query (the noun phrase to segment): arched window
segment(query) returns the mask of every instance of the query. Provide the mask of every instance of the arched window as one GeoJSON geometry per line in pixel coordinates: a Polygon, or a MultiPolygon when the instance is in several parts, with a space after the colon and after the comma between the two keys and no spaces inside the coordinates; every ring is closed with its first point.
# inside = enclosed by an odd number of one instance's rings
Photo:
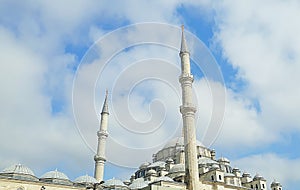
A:
{"type": "Polygon", "coordinates": [[[211,176],[211,180],[214,181],[214,176],[211,176]]]}
{"type": "Polygon", "coordinates": [[[219,180],[222,180],[222,176],[220,174],[219,176],[219,180]]]}

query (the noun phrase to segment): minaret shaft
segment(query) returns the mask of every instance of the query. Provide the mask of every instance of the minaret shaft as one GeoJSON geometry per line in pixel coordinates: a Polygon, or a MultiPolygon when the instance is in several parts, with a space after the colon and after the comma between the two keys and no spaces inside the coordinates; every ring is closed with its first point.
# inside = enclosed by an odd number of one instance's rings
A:
{"type": "Polygon", "coordinates": [[[97,153],[94,158],[95,162],[95,171],[94,176],[96,179],[96,180],[100,182],[103,181],[104,171],[104,167],[106,160],[105,156],[106,140],[108,136],[107,127],[108,129],[108,118],[109,114],[108,112],[107,95],[107,91],[101,114],[100,128],[98,132],[97,131],[98,141],[97,153]]]}
{"type": "Polygon", "coordinates": [[[190,64],[190,59],[189,54],[184,36],[184,31],[182,26],[182,38],[180,54],[181,60],[181,64],[182,72],[179,80],[181,84],[182,92],[182,106],[180,106],[180,111],[182,115],[183,123],[183,128],[185,148],[185,161],[186,177],[186,181],[188,186],[188,190],[194,190],[199,189],[199,177],[197,156],[196,141],[195,117],[196,108],[193,103],[193,93],[192,89],[193,77],[191,73],[190,64]]]}

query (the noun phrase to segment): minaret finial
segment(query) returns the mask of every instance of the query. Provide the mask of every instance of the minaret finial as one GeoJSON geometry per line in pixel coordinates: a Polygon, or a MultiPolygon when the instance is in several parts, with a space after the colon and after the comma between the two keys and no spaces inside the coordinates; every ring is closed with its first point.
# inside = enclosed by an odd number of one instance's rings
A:
{"type": "Polygon", "coordinates": [[[102,110],[101,114],[105,113],[109,113],[108,108],[108,104],[107,100],[108,96],[108,91],[106,88],[105,98],[102,110]]]}
{"type": "Polygon", "coordinates": [[[184,25],[181,25],[182,32],[181,45],[180,53],[189,53],[189,52],[186,42],[184,32],[184,25]]]}

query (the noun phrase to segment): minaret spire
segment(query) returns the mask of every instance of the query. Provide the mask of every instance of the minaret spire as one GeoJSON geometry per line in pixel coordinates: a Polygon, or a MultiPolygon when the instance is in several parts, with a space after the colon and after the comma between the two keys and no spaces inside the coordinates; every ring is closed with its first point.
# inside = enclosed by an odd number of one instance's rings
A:
{"type": "Polygon", "coordinates": [[[186,42],[184,32],[184,26],[182,26],[182,31],[181,48],[179,53],[181,60],[181,69],[182,71],[179,80],[181,84],[182,92],[182,106],[180,106],[180,111],[182,115],[183,121],[183,129],[185,149],[185,164],[187,188],[189,190],[196,190],[200,188],[198,165],[196,142],[195,116],[196,108],[193,103],[192,96],[192,91],[193,75],[191,74],[190,63],[190,56],[186,42]]]}
{"type": "Polygon", "coordinates": [[[182,34],[181,45],[180,53],[185,53],[183,52],[188,53],[189,53],[188,46],[187,48],[186,40],[184,34],[184,25],[181,26],[182,30],[182,34]]]}
{"type": "Polygon", "coordinates": [[[97,152],[94,158],[95,162],[95,169],[94,176],[98,182],[99,182],[103,181],[104,171],[104,167],[106,160],[105,156],[106,140],[108,136],[107,127],[108,129],[108,118],[109,114],[108,107],[108,99],[107,101],[108,95],[108,91],[106,90],[105,100],[104,101],[101,114],[100,128],[98,132],[97,133],[98,139],[98,143],[97,152]]]}

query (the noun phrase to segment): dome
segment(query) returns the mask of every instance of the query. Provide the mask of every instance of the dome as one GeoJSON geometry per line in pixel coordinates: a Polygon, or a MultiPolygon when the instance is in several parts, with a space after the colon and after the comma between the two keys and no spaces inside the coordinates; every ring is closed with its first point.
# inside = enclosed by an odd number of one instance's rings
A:
{"type": "Polygon", "coordinates": [[[246,172],[244,172],[242,176],[243,177],[251,177],[250,173],[246,172]]]}
{"type": "Polygon", "coordinates": [[[140,189],[148,186],[148,183],[146,181],[145,182],[143,178],[138,178],[134,180],[130,186],[129,184],[129,188],[132,189],[140,189]]]}
{"type": "MultiPolygon", "coordinates": [[[[184,138],[182,137],[176,137],[172,139],[167,143],[166,144],[164,147],[164,149],[166,148],[178,146],[184,146],[184,138]]],[[[200,141],[196,140],[197,147],[198,146],[205,147],[200,141]]]]}
{"type": "Polygon", "coordinates": [[[281,186],[280,182],[279,182],[275,180],[271,183],[271,188],[278,186],[281,186]]]}
{"type": "Polygon", "coordinates": [[[203,165],[212,164],[217,164],[219,163],[209,158],[205,157],[201,157],[199,158],[198,159],[198,164],[205,164],[203,165]]]}
{"type": "Polygon", "coordinates": [[[229,159],[225,158],[226,157],[221,157],[221,158],[217,160],[220,162],[228,162],[229,163],[230,162],[229,159]]]}
{"type": "Polygon", "coordinates": [[[114,179],[110,179],[104,182],[103,186],[107,187],[118,186],[122,187],[126,187],[126,185],[120,180],[113,178],[114,179]]]}
{"type": "Polygon", "coordinates": [[[10,178],[23,180],[34,181],[38,181],[38,179],[34,174],[32,170],[25,166],[20,164],[16,164],[6,168],[0,173],[0,175],[6,178],[10,178]]]}
{"type": "Polygon", "coordinates": [[[29,168],[25,166],[20,164],[15,164],[17,165],[13,165],[4,169],[1,173],[7,174],[11,173],[12,174],[21,174],[30,175],[34,176],[34,175],[33,171],[29,168]]]}
{"type": "Polygon", "coordinates": [[[183,164],[178,164],[174,165],[170,170],[169,173],[186,172],[185,171],[185,165],[183,164]]]}
{"type": "Polygon", "coordinates": [[[174,163],[174,160],[172,158],[168,158],[166,161],[166,163],[174,163]]]}
{"type": "Polygon", "coordinates": [[[213,164],[210,169],[213,170],[220,169],[219,165],[217,164],[213,164]]]}
{"type": "Polygon", "coordinates": [[[158,167],[163,168],[164,168],[166,163],[162,161],[158,161],[156,162],[155,162],[148,166],[148,168],[158,167]]]}
{"type": "Polygon", "coordinates": [[[88,175],[83,175],[85,176],[81,176],[75,179],[74,182],[77,183],[82,183],[87,184],[96,183],[98,182],[95,178],[88,175]]]}
{"type": "Polygon", "coordinates": [[[167,176],[162,176],[160,177],[156,179],[155,178],[155,182],[162,181],[167,181],[171,182],[175,181],[171,178],[167,176]]]}
{"type": "Polygon", "coordinates": [[[145,162],[141,164],[139,168],[141,169],[146,168],[151,164],[149,162],[145,162]]]}
{"type": "Polygon", "coordinates": [[[253,179],[254,180],[265,180],[261,175],[257,174],[256,174],[253,179]]]}
{"type": "Polygon", "coordinates": [[[151,169],[146,173],[149,174],[157,174],[157,172],[155,170],[151,169]]]}
{"type": "Polygon", "coordinates": [[[60,172],[56,169],[55,171],[51,171],[44,174],[41,178],[42,179],[58,179],[65,180],[69,180],[69,179],[64,173],[60,172]]]}

